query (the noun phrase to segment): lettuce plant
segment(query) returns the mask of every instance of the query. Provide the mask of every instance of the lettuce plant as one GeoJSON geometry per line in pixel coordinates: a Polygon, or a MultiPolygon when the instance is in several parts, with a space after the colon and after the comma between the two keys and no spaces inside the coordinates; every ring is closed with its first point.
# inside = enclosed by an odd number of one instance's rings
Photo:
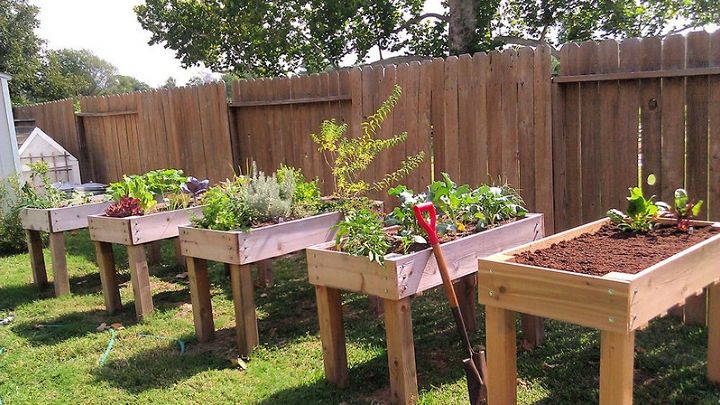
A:
{"type": "Polygon", "coordinates": [[[106,208],[105,214],[110,217],[122,218],[132,216],[138,216],[144,214],[143,210],[141,206],[141,201],[136,198],[124,196],[106,208]]]}
{"type": "Polygon", "coordinates": [[[655,197],[645,198],[640,187],[633,187],[629,189],[630,194],[627,198],[628,202],[627,214],[617,209],[612,209],[607,212],[607,217],[621,229],[625,231],[640,233],[644,233],[653,229],[655,225],[654,220],[657,218],[659,209],[657,205],[651,200],[655,197]]]}

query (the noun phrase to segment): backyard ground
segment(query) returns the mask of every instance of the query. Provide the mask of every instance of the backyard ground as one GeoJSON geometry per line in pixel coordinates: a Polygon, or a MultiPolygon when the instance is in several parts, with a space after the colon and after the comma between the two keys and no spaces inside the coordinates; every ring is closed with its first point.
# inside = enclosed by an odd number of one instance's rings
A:
{"type": "MultiPolygon", "coordinates": [[[[342,391],[324,381],[313,288],[307,281],[303,255],[276,261],[274,287],[256,291],[261,344],[243,370],[234,363],[234,322],[230,288],[221,265],[210,268],[218,338],[212,344],[198,345],[194,338],[189,292],[186,282],[175,277],[181,271],[174,265],[158,265],[151,268],[156,314],[142,323],[135,323],[126,254],[117,248],[124,312],[118,316],[105,315],[92,242],[85,231],[67,237],[72,296],[53,299],[51,288],[39,292],[33,287],[27,254],[0,257],[0,312],[13,309],[16,319],[10,325],[0,326],[0,403],[6,405],[32,403],[142,403],[383,404],[389,394],[383,323],[369,313],[364,296],[344,295],[351,387],[342,391]],[[111,334],[95,330],[102,322],[123,324],[104,366],[98,364],[111,334]],[[186,343],[187,351],[181,356],[177,339],[186,343]]],[[[641,404],[720,404],[720,389],[705,382],[706,328],[683,325],[672,319],[660,319],[637,334],[635,402],[641,404]]],[[[547,344],[533,351],[518,354],[518,391],[520,404],[584,404],[598,401],[599,334],[595,331],[552,321],[547,322],[547,344]]],[[[413,311],[420,404],[442,404],[465,403],[466,389],[460,359],[460,348],[452,320],[440,290],[414,299],[413,311]]],[[[173,263],[172,244],[163,245],[163,263],[173,263]]],[[[475,343],[485,339],[482,332],[471,337],[475,343]]]]}

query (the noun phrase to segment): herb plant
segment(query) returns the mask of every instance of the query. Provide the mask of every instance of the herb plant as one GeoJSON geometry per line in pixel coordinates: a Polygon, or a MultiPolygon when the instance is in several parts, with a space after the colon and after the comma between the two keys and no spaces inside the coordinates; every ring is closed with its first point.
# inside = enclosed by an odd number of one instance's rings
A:
{"type": "Polygon", "coordinates": [[[233,230],[244,230],[248,229],[252,221],[252,217],[248,206],[243,196],[243,190],[247,183],[247,178],[238,176],[233,179],[222,183],[209,189],[203,197],[204,208],[202,217],[196,217],[192,219],[193,226],[207,229],[228,231],[233,230]]]}
{"type": "Polygon", "coordinates": [[[657,202],[656,204],[659,208],[661,218],[667,218],[675,220],[677,229],[684,232],[687,232],[691,230],[691,221],[698,216],[704,200],[693,202],[689,199],[687,191],[679,187],[674,194],[674,207],[671,207],[667,204],[663,202],[657,202]]]}
{"type": "Polygon", "coordinates": [[[332,170],[336,195],[343,199],[350,199],[361,195],[369,191],[384,191],[419,166],[424,158],[424,151],[419,153],[404,160],[398,169],[393,172],[386,174],[382,178],[370,184],[359,177],[378,156],[381,151],[397,146],[406,141],[408,132],[403,132],[386,139],[376,139],[377,133],[384,121],[399,101],[401,94],[401,88],[395,84],[392,94],[382,104],[375,114],[371,115],[362,124],[363,133],[356,138],[346,136],[347,124],[338,124],[335,120],[323,121],[320,133],[311,135],[312,140],[316,143],[332,170]]]}
{"type": "Polygon", "coordinates": [[[180,169],[160,169],[148,172],[142,175],[123,176],[123,180],[109,185],[108,191],[112,201],[116,202],[125,197],[137,199],[144,215],[156,209],[158,202],[165,202],[164,207],[172,210],[185,208],[198,204],[198,198],[207,190],[208,180],[200,181],[193,177],[187,178],[180,169]]]}
{"type": "Polygon", "coordinates": [[[336,246],[338,250],[352,255],[361,256],[366,256],[370,260],[382,264],[384,263],[384,257],[391,245],[391,243],[384,231],[382,221],[378,214],[368,208],[364,208],[347,214],[344,219],[335,226],[338,231],[336,235],[336,246]]]}
{"type": "Polygon", "coordinates": [[[653,201],[654,195],[647,200],[639,187],[633,187],[629,189],[630,194],[627,198],[628,202],[627,214],[617,209],[612,209],[607,212],[607,217],[621,229],[625,231],[640,233],[644,233],[653,229],[655,225],[654,221],[658,215],[659,208],[653,201]]]}

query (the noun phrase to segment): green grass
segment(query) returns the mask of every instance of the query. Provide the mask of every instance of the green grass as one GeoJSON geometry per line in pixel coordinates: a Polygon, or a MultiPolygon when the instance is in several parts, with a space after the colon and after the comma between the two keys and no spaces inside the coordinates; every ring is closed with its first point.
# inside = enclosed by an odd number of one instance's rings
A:
{"type": "MultiPolygon", "coordinates": [[[[0,327],[0,346],[6,349],[0,356],[0,398],[6,404],[45,403],[169,403],[358,404],[383,403],[389,394],[383,323],[369,313],[364,296],[344,295],[351,387],[340,391],[324,381],[313,288],[307,283],[304,258],[298,257],[277,261],[275,269],[275,287],[255,291],[262,345],[254,354],[243,372],[229,361],[235,356],[231,292],[222,266],[211,267],[213,302],[218,338],[210,344],[198,345],[194,339],[188,285],[174,276],[180,271],[173,265],[151,267],[156,314],[140,324],[135,322],[126,255],[117,249],[124,309],[120,316],[105,315],[93,248],[85,232],[67,236],[72,297],[53,298],[51,289],[37,291],[32,284],[27,254],[0,257],[0,310],[13,309],[17,318],[12,324],[0,327]],[[97,363],[109,340],[109,333],[95,331],[100,322],[124,324],[104,367],[97,363]],[[188,342],[187,352],[181,356],[175,338],[188,342]],[[145,338],[141,334],[168,337],[164,339],[145,338]]],[[[661,319],[637,335],[635,401],[639,404],[720,404],[720,388],[708,384],[704,378],[707,329],[682,325],[672,319],[661,319]]],[[[551,321],[547,323],[547,344],[533,351],[518,353],[520,404],[581,404],[598,402],[599,339],[596,331],[551,321]]],[[[458,343],[451,317],[439,290],[413,300],[414,331],[421,404],[464,403],[466,393],[458,343]]],[[[173,262],[170,243],[163,246],[163,263],[173,262]]],[[[479,343],[484,337],[480,332],[471,338],[479,343]]]]}

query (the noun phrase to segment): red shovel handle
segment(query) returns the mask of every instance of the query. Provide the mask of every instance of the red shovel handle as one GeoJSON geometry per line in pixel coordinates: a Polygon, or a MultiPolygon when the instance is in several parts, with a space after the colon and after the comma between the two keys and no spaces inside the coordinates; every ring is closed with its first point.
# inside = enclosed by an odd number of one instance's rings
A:
{"type": "Polygon", "coordinates": [[[437,218],[436,210],[432,202],[425,202],[427,203],[418,204],[413,206],[413,211],[419,225],[425,230],[428,235],[429,244],[434,245],[439,244],[439,240],[436,231],[436,216],[437,218]],[[422,213],[428,213],[430,221],[429,224],[425,219],[422,213]]]}

